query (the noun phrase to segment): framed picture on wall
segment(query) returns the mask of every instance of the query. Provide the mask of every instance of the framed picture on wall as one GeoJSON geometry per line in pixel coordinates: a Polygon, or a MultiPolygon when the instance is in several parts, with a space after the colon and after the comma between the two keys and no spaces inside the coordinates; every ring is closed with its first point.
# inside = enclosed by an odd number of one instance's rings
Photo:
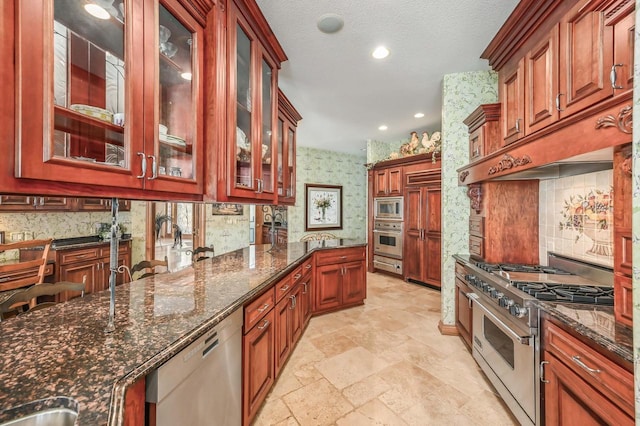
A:
{"type": "Polygon", "coordinates": [[[243,215],[243,204],[219,203],[212,203],[212,215],[243,215]]]}
{"type": "Polygon", "coordinates": [[[338,229],[342,229],[342,186],[315,184],[305,184],[305,231],[338,229]]]}

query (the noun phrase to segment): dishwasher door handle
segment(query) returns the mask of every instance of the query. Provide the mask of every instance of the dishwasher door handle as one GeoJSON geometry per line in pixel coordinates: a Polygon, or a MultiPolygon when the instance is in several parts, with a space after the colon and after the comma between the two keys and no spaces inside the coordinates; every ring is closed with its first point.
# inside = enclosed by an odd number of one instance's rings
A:
{"type": "Polygon", "coordinates": [[[202,357],[203,359],[209,355],[219,344],[219,340],[217,339],[215,339],[209,346],[205,347],[202,353],[202,357]]]}

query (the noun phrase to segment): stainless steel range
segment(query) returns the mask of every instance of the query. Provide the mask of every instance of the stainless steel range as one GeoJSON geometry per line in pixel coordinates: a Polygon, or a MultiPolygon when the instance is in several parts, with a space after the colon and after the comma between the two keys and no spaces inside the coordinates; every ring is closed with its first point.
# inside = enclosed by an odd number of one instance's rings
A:
{"type": "Polygon", "coordinates": [[[535,299],[575,303],[604,304],[613,305],[613,274],[611,270],[582,262],[550,254],[549,266],[477,263],[465,266],[467,273],[464,279],[476,290],[473,296],[473,340],[472,355],[520,423],[524,425],[541,425],[539,394],[539,356],[540,346],[538,328],[539,316],[535,299]]]}

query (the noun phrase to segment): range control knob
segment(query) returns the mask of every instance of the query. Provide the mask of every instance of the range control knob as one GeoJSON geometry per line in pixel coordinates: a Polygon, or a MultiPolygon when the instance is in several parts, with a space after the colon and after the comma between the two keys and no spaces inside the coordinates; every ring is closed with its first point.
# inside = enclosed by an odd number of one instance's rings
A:
{"type": "Polygon", "coordinates": [[[514,304],[514,301],[505,296],[503,296],[498,300],[499,306],[500,306],[507,309],[511,308],[509,307],[514,304]]]}
{"type": "Polygon", "coordinates": [[[492,288],[489,293],[489,296],[494,299],[500,299],[504,294],[497,289],[493,288],[492,288]]]}
{"type": "Polygon", "coordinates": [[[523,318],[528,313],[528,309],[519,305],[520,304],[512,304],[509,308],[509,310],[510,314],[519,318],[523,318]]]}
{"type": "Polygon", "coordinates": [[[476,277],[474,275],[470,274],[465,274],[464,278],[469,282],[472,282],[476,277]]]}
{"type": "Polygon", "coordinates": [[[495,288],[491,286],[487,285],[488,286],[483,287],[483,291],[486,293],[490,294],[491,292],[495,291],[495,288]]]}

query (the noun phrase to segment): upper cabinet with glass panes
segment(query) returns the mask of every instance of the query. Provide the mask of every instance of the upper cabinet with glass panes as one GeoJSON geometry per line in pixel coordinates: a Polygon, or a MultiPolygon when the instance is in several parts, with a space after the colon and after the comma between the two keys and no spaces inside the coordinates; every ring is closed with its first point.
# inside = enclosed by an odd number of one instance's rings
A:
{"type": "Polygon", "coordinates": [[[256,200],[268,203],[275,203],[277,199],[278,144],[277,139],[277,73],[281,63],[287,58],[254,1],[250,0],[233,0],[228,3],[226,23],[227,33],[226,64],[228,94],[226,105],[227,115],[225,140],[220,143],[218,151],[226,154],[226,170],[218,170],[216,199],[223,200],[252,201],[256,200]]]}
{"type": "Polygon", "coordinates": [[[203,55],[205,23],[203,18],[213,6],[200,1],[197,9],[188,1],[169,0],[155,1],[119,0],[22,0],[16,3],[16,54],[17,138],[16,177],[91,185],[92,189],[112,196],[151,197],[154,193],[201,194],[203,190],[203,55]]]}

